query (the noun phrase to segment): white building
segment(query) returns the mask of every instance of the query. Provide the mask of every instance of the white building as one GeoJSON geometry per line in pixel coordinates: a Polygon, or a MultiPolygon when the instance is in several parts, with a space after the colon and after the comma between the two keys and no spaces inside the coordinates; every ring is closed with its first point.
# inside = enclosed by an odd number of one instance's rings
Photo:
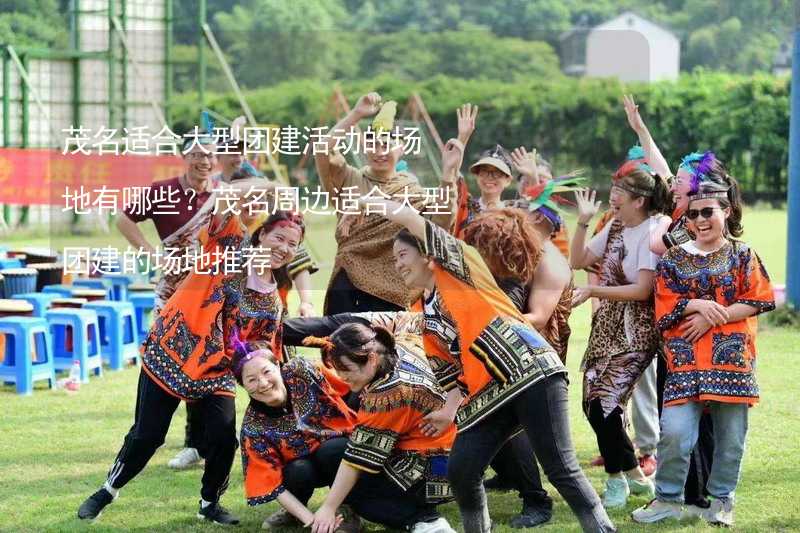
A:
{"type": "Polygon", "coordinates": [[[562,65],[564,72],[574,75],[584,75],[590,77],[615,77],[623,81],[634,81],[649,82],[661,80],[674,80],[679,76],[680,43],[678,37],[670,31],[632,12],[626,12],[606,22],[588,30],[576,30],[562,35],[562,65]],[[585,52],[581,58],[580,50],[585,52]]]}

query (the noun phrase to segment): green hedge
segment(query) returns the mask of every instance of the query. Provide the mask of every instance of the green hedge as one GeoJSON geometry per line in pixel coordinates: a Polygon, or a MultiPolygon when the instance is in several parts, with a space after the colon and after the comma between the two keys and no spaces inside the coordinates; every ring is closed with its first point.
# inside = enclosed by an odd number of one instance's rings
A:
{"type": "MultiPolygon", "coordinates": [[[[674,171],[681,157],[690,151],[712,149],[726,162],[749,196],[777,200],[785,197],[787,178],[789,115],[789,79],[764,75],[748,77],[696,70],[674,82],[624,85],[615,80],[577,79],[534,80],[508,83],[435,77],[422,82],[400,81],[385,75],[374,79],[342,82],[342,89],[352,105],[360,94],[373,89],[402,104],[412,91],[419,91],[443,139],[456,134],[455,108],[463,102],[477,103],[481,108],[476,132],[468,149],[468,157],[498,142],[509,148],[520,145],[537,147],[542,154],[554,161],[557,173],[584,166],[597,181],[605,180],[611,170],[617,166],[636,137],[628,127],[621,103],[622,92],[633,93],[654,136],[674,171]]],[[[292,81],[269,88],[247,92],[247,100],[259,121],[300,126],[315,126],[330,97],[333,86],[315,81],[292,81]]],[[[188,129],[197,119],[197,94],[183,94],[176,98],[173,108],[176,132],[188,129]]],[[[206,105],[226,116],[232,117],[242,113],[232,94],[211,94],[206,105]]]]}

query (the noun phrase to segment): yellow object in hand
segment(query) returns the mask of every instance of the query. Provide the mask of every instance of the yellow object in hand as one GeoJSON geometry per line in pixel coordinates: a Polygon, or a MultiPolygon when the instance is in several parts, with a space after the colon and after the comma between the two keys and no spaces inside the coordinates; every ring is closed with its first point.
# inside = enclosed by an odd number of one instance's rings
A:
{"type": "Polygon", "coordinates": [[[397,110],[397,101],[388,101],[384,103],[372,122],[372,127],[374,131],[378,133],[391,132],[394,126],[394,123],[397,110]]]}

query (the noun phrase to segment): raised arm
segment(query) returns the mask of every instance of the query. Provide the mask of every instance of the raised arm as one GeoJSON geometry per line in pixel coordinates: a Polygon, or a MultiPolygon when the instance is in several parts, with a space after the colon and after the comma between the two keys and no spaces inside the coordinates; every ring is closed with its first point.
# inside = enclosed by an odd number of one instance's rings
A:
{"type": "MultiPolygon", "coordinates": [[[[356,104],[345,117],[333,126],[327,139],[328,150],[317,150],[314,156],[317,171],[323,186],[328,192],[341,188],[343,184],[343,169],[346,165],[342,164],[341,160],[336,165],[332,164],[331,160],[334,156],[333,151],[337,138],[342,136],[353,127],[357,125],[360,120],[375,115],[380,108],[381,96],[374,91],[360,97],[356,104]]],[[[335,158],[340,159],[340,154],[335,158]]]]}
{"type": "Polygon", "coordinates": [[[596,191],[592,190],[576,190],[575,194],[578,214],[577,226],[570,245],[570,257],[569,259],[571,268],[576,270],[585,268],[596,263],[599,257],[591,252],[587,245],[587,239],[588,225],[591,220],[597,213],[602,203],[601,201],[596,201],[596,191]]]}
{"type": "Polygon", "coordinates": [[[623,103],[629,125],[637,135],[640,143],[645,153],[646,162],[651,166],[656,173],[665,179],[672,175],[667,162],[661,153],[644,122],[635,103],[632,95],[623,95],[623,103]]]}

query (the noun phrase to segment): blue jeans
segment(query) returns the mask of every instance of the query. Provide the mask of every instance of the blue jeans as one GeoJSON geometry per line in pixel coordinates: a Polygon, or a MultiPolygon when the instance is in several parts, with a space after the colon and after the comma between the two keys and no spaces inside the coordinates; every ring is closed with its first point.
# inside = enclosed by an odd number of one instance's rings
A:
{"type": "MultiPolygon", "coordinates": [[[[664,407],[661,416],[661,435],[657,451],[656,498],[661,501],[683,503],[684,497],[684,486],[688,472],[690,455],[698,439],[698,428],[705,404],[701,402],[690,402],[683,404],[664,407]]],[[[715,430],[713,464],[707,483],[708,493],[715,498],[724,499],[732,498],[739,480],[748,424],[748,405],[741,403],[726,403],[710,401],[708,405],[715,430]]]]}

